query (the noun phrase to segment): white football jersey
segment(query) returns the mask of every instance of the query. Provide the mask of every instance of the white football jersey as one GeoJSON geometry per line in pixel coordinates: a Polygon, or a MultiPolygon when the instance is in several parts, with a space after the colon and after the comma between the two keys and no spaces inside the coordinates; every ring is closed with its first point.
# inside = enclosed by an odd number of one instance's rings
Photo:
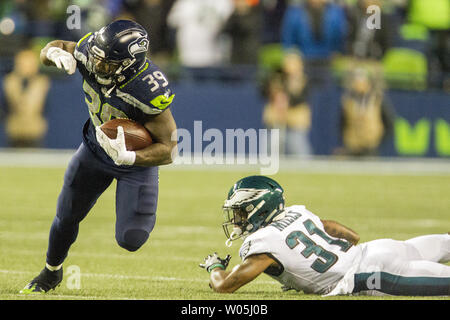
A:
{"type": "Polygon", "coordinates": [[[251,255],[264,253],[269,255],[283,267],[278,270],[266,270],[265,272],[285,286],[297,290],[301,290],[307,293],[325,294],[332,290],[337,283],[351,267],[356,258],[360,256],[361,250],[359,246],[355,247],[346,240],[332,237],[325,232],[324,227],[319,217],[307,210],[304,206],[296,205],[285,208],[285,215],[282,219],[278,220],[248,236],[240,248],[240,256],[243,261],[251,255]]]}

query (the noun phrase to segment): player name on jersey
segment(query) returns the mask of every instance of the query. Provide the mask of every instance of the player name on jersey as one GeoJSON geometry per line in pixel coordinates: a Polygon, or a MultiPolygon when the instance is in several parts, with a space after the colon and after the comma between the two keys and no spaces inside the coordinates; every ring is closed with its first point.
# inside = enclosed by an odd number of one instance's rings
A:
{"type": "Polygon", "coordinates": [[[288,211],[285,216],[282,220],[276,221],[270,224],[270,226],[274,227],[281,231],[282,231],[296,220],[302,216],[302,214],[298,212],[290,211],[288,211]]]}

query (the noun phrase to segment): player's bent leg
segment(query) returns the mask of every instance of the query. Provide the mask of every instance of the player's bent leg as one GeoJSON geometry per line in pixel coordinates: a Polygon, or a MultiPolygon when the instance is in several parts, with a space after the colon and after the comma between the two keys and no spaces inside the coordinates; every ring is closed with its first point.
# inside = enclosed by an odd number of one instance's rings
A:
{"type": "Polygon", "coordinates": [[[52,266],[56,266],[62,263],[65,258],[70,247],[77,237],[79,224],[93,206],[99,197],[106,189],[112,183],[113,177],[106,174],[99,170],[99,164],[87,148],[82,144],[71,160],[65,173],[63,186],[57,202],[57,211],[50,231],[49,240],[49,245],[47,255],[47,263],[52,266]]]}
{"type": "Polygon", "coordinates": [[[407,243],[411,245],[419,252],[423,259],[428,261],[445,263],[450,261],[450,234],[435,234],[433,235],[426,235],[413,238],[405,241],[407,243]]]}
{"type": "Polygon", "coordinates": [[[408,261],[396,260],[391,262],[390,266],[384,268],[378,271],[367,272],[363,272],[355,274],[353,294],[363,292],[371,294],[375,292],[391,295],[414,296],[446,296],[450,295],[450,267],[442,264],[423,260],[417,261],[408,261]]]}
{"type": "Polygon", "coordinates": [[[156,167],[145,170],[124,175],[118,178],[116,194],[116,242],[123,248],[129,251],[136,251],[146,242],[155,225],[158,194],[158,170],[156,167]]]}
{"type": "Polygon", "coordinates": [[[377,240],[367,243],[361,264],[359,269],[354,276],[354,283],[353,294],[374,292],[392,295],[419,296],[441,296],[450,295],[450,267],[439,263],[423,260],[418,251],[409,244],[404,241],[399,241],[387,239],[377,240]]]}
{"type": "Polygon", "coordinates": [[[39,275],[32,280],[20,293],[37,293],[46,292],[56,287],[62,280],[63,275],[62,264],[67,255],[69,248],[76,238],[78,233],[78,225],[92,207],[100,195],[108,186],[112,181],[113,178],[105,175],[96,169],[96,161],[87,149],[82,144],[77,152],[72,158],[65,172],[63,187],[57,201],[57,212],[50,229],[46,265],[39,275]]]}
{"type": "Polygon", "coordinates": [[[147,240],[155,224],[156,218],[156,214],[151,214],[147,215],[143,215],[139,217],[135,217],[133,220],[121,225],[121,227],[116,230],[116,240],[119,246],[131,252],[137,251],[147,240]]]}

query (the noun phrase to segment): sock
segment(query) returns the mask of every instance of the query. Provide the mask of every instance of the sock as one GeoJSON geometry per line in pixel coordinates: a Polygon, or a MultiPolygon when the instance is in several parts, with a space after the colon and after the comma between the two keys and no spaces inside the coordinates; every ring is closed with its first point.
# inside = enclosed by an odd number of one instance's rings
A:
{"type": "Polygon", "coordinates": [[[61,269],[62,268],[62,264],[61,264],[57,266],[52,266],[47,263],[46,264],[46,268],[49,270],[55,272],[53,271],[57,271],[61,269]]]}

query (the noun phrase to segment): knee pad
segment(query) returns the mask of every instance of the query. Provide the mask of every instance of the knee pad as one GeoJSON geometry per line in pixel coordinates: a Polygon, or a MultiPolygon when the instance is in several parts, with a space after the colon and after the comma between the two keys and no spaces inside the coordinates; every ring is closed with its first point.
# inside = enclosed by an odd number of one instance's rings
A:
{"type": "Polygon", "coordinates": [[[117,242],[119,246],[131,252],[137,251],[147,240],[149,236],[149,232],[146,231],[141,229],[131,229],[127,230],[122,234],[120,239],[116,237],[117,242]]]}

